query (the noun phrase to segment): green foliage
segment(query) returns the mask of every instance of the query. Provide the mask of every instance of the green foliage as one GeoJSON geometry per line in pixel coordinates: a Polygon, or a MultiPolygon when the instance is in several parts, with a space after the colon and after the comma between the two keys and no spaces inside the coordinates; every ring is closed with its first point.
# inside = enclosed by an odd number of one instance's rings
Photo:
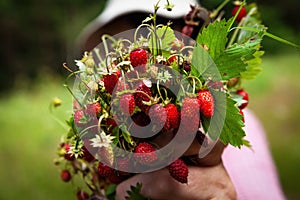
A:
{"type": "Polygon", "coordinates": [[[254,41],[249,41],[241,45],[237,44],[232,45],[232,46],[225,50],[224,54],[218,57],[215,61],[218,68],[222,77],[222,79],[227,80],[231,78],[238,77],[239,77],[241,73],[246,71],[248,68],[247,69],[248,64],[247,62],[252,59],[252,63],[256,61],[253,59],[260,59],[253,56],[256,52],[259,46],[260,42],[260,40],[256,40],[254,41]]]}
{"type": "Polygon", "coordinates": [[[204,129],[209,135],[213,140],[219,139],[225,144],[229,143],[234,146],[240,148],[244,143],[243,138],[245,135],[243,128],[244,125],[242,121],[242,116],[240,113],[235,101],[228,96],[226,97],[224,93],[220,92],[212,91],[214,97],[215,103],[215,109],[213,118],[209,119],[206,118],[202,118],[202,124],[204,129]]]}
{"type": "Polygon", "coordinates": [[[115,184],[111,184],[111,186],[110,184],[106,190],[105,189],[105,194],[108,200],[115,200],[116,190],[117,185],[115,184]]]}
{"type": "Polygon", "coordinates": [[[135,186],[131,186],[129,191],[127,191],[128,195],[126,198],[126,200],[147,200],[147,198],[146,198],[143,196],[142,196],[140,192],[141,192],[142,185],[141,183],[137,183],[137,185],[135,186]]]}
{"type": "Polygon", "coordinates": [[[152,33],[149,40],[149,47],[153,55],[157,55],[157,50],[162,51],[162,55],[166,57],[168,57],[170,53],[169,53],[172,46],[171,44],[176,38],[173,29],[167,26],[163,26],[161,27],[156,29],[155,32],[152,33]]]}
{"type": "Polygon", "coordinates": [[[227,37],[228,31],[227,33],[228,26],[228,22],[224,19],[221,21],[216,21],[213,23],[209,24],[207,28],[203,29],[203,31],[199,34],[197,39],[197,43],[205,47],[203,48],[207,50],[210,56],[214,59],[221,55],[225,49],[228,38],[227,37]]]}

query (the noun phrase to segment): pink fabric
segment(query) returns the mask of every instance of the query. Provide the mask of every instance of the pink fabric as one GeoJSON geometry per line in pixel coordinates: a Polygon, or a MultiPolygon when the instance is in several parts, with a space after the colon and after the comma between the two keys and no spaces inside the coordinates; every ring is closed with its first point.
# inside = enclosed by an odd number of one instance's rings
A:
{"type": "Polygon", "coordinates": [[[282,192],[277,173],[268,145],[264,130],[259,122],[251,111],[245,109],[245,120],[246,122],[245,131],[247,135],[245,138],[251,143],[252,149],[243,146],[241,149],[235,148],[229,145],[226,148],[223,155],[223,159],[224,165],[228,172],[235,186],[239,200],[262,200],[270,199],[275,200],[280,200],[285,199],[283,192],[282,192]]]}

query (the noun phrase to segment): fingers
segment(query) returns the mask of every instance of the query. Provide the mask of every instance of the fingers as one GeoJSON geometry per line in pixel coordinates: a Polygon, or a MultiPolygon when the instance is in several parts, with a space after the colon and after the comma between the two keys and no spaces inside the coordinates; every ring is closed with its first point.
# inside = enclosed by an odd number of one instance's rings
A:
{"type": "Polygon", "coordinates": [[[145,173],[136,175],[125,181],[119,184],[116,190],[116,199],[119,200],[124,200],[126,195],[127,196],[128,196],[127,191],[131,189],[130,188],[131,185],[136,186],[137,182],[142,184],[142,188],[141,193],[142,195],[151,199],[168,199],[168,195],[175,187],[176,189],[177,182],[171,178],[167,169],[165,168],[160,170],[153,172],[145,173]]]}
{"type": "Polygon", "coordinates": [[[185,162],[186,160],[188,164],[200,166],[211,166],[216,165],[221,163],[221,159],[225,146],[221,141],[217,141],[213,147],[212,149],[207,149],[211,151],[209,153],[202,158],[199,158],[199,154],[201,146],[199,148],[199,144],[197,144],[197,141],[194,141],[188,150],[188,151],[185,152],[184,156],[185,162]]]}
{"type": "Polygon", "coordinates": [[[142,184],[142,188],[141,192],[144,196],[154,200],[157,199],[163,200],[164,199],[183,199],[187,200],[191,199],[195,200],[200,199],[236,199],[236,193],[233,185],[222,163],[219,164],[214,166],[208,167],[196,167],[190,166],[189,169],[188,184],[182,184],[178,182],[171,178],[166,168],[153,172],[143,174],[139,174],[125,181],[118,185],[116,199],[119,200],[124,200],[127,195],[127,190],[130,190],[131,185],[135,186],[138,182],[142,184]]]}

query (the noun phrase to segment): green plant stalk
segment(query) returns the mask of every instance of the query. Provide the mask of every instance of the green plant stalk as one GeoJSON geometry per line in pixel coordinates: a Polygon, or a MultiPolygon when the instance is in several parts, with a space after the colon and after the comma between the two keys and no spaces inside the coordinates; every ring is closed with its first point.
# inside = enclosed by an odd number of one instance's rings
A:
{"type": "Polygon", "coordinates": [[[224,7],[228,4],[226,3],[228,3],[232,0],[226,0],[221,4],[211,13],[209,17],[211,18],[215,18],[218,14],[223,8],[224,7]]]}

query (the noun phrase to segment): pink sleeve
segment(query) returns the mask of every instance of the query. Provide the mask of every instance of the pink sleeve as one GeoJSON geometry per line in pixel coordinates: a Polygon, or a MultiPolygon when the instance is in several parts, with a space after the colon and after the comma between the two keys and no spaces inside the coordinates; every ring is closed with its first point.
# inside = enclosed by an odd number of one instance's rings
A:
{"type": "Polygon", "coordinates": [[[259,122],[251,111],[247,110],[244,111],[246,124],[245,128],[246,134],[246,139],[250,141],[252,148],[242,147],[241,149],[235,148],[229,145],[226,148],[223,155],[223,159],[224,165],[228,172],[235,186],[239,200],[258,199],[256,200],[265,199],[280,200],[285,199],[279,182],[277,173],[268,145],[264,130],[259,122]]]}

